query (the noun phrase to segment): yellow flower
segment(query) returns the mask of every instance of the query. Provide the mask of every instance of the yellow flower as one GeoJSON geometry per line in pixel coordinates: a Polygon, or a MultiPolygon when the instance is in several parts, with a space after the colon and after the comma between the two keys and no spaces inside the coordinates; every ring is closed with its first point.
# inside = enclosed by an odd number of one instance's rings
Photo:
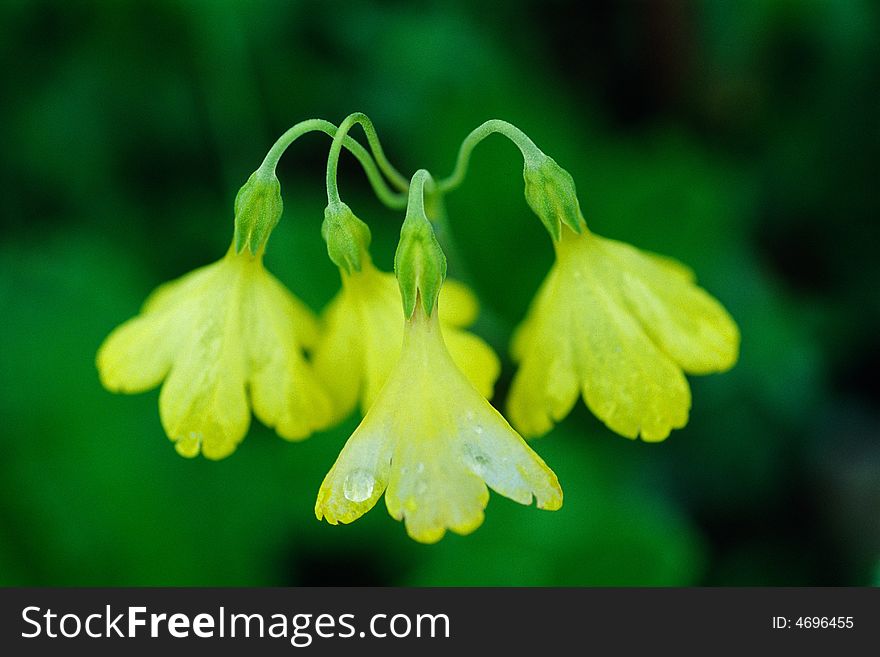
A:
{"type": "Polygon", "coordinates": [[[250,419],[249,400],[257,417],[287,439],[299,440],[330,424],[331,404],[303,356],[302,349],[313,345],[317,336],[316,321],[311,312],[262,266],[262,249],[255,256],[246,251],[237,255],[231,247],[223,259],[157,288],[147,300],[140,314],[117,327],[106,339],[97,353],[97,365],[102,383],[109,391],[133,393],[149,390],[166,379],[159,398],[160,414],[164,429],[181,455],[192,458],[200,452],[209,459],[221,459],[232,453],[248,431],[250,419]]]}
{"type": "Polygon", "coordinates": [[[541,287],[525,320],[515,333],[512,345],[513,358],[522,364],[513,381],[508,406],[510,420],[525,436],[543,435],[570,412],[580,392],[590,410],[613,431],[630,438],[659,441],[687,423],[691,401],[690,390],[683,373],[704,374],[728,370],[737,360],[740,340],[737,326],[720,304],[696,284],[692,271],[672,259],[644,252],[629,245],[585,232],[577,234],[563,225],[560,241],[555,243],[556,261],[541,287]]]}
{"type": "MultiPolygon", "coordinates": [[[[334,416],[337,421],[347,416],[359,402],[364,414],[373,403],[400,355],[404,328],[401,319],[401,296],[398,284],[393,274],[380,271],[372,263],[368,254],[363,251],[361,270],[348,273],[340,269],[343,287],[324,312],[325,327],[314,355],[315,372],[330,394],[334,404],[334,416]]],[[[440,318],[445,330],[447,344],[453,360],[485,398],[491,397],[494,383],[500,371],[500,363],[492,349],[478,337],[462,329],[476,320],[479,305],[470,290],[462,284],[448,280],[442,287],[440,318]]]]}
{"type": "Polygon", "coordinates": [[[404,342],[400,358],[367,414],[347,443],[321,486],[316,503],[316,516],[333,524],[352,522],[372,508],[384,491],[389,514],[405,521],[407,533],[417,541],[428,543],[439,541],[447,529],[462,534],[472,533],[482,522],[489,494],[486,486],[522,504],[530,504],[534,496],[539,508],[554,510],[562,505],[562,493],[555,475],[475,388],[453,362],[444,342],[436,307],[429,318],[418,302],[411,319],[406,322],[404,342]]]}

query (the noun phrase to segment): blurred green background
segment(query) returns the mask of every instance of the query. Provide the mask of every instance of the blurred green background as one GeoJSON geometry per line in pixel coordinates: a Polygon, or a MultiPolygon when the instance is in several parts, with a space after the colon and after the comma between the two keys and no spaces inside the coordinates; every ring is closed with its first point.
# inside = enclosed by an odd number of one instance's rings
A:
{"type": "MultiPolygon", "coordinates": [[[[878,163],[880,159],[880,19],[876,3],[855,1],[645,2],[349,3],[248,1],[56,2],[25,0],[0,3],[2,241],[0,245],[0,584],[19,585],[862,585],[880,582],[880,296],[878,163]],[[596,232],[685,260],[739,322],[743,337],[741,361],[729,374],[691,379],[694,403],[690,424],[659,445],[632,442],[606,431],[582,406],[534,447],[556,471],[566,492],[565,507],[554,514],[526,508],[493,494],[484,526],[468,538],[450,534],[437,546],[416,545],[380,505],[352,526],[332,527],[313,518],[314,493],[357,421],[290,445],[256,422],[235,455],[219,463],[179,458],[159,425],[157,393],[116,397],[100,388],[94,365],[94,352],[111,328],[135,313],[152,287],[220,257],[231,239],[233,196],[279,134],[296,121],[319,116],[336,122],[355,109],[372,116],[391,160],[407,174],[424,165],[440,177],[450,172],[461,138],[487,118],[504,118],[519,126],[575,176],[585,217],[596,232]]],[[[552,260],[550,241],[523,201],[520,154],[498,136],[478,148],[466,184],[447,199],[456,251],[450,272],[475,286],[485,311],[476,328],[506,359],[494,403],[502,404],[513,371],[505,345],[552,260]]],[[[320,239],[327,137],[311,134],[290,148],[280,167],[286,213],[270,244],[266,265],[316,311],[340,284],[320,239]]],[[[401,217],[377,203],[352,157],[343,157],[339,184],[345,199],[374,229],[374,258],[388,270],[401,217]]]]}

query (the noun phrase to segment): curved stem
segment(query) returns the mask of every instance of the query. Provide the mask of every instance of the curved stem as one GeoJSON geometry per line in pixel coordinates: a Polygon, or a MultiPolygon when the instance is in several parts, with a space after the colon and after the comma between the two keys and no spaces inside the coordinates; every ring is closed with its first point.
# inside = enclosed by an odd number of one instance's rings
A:
{"type": "Polygon", "coordinates": [[[409,181],[393,167],[386,157],[383,150],[376,131],[372,122],[364,113],[354,113],[359,118],[355,121],[361,125],[365,133],[374,158],[378,166],[394,187],[403,192],[408,191],[409,181]]]}
{"type": "MultiPolygon", "coordinates": [[[[368,151],[360,144],[350,137],[345,137],[342,141],[341,145],[348,149],[357,159],[363,168],[368,179],[375,193],[382,203],[393,209],[401,209],[405,207],[406,199],[405,195],[393,192],[386,184],[368,151]]],[[[322,132],[334,138],[338,131],[337,127],[328,121],[321,119],[310,119],[299,122],[283,133],[273,145],[265,157],[260,167],[261,170],[274,172],[279,160],[291,143],[304,134],[316,131],[322,132]]]]}
{"type": "Polygon", "coordinates": [[[433,184],[433,180],[429,172],[424,169],[419,169],[413,176],[409,188],[409,194],[406,217],[409,219],[413,217],[417,219],[423,219],[430,224],[430,220],[427,215],[425,207],[425,195],[426,187],[430,189],[433,184]]]}
{"type": "MultiPolygon", "coordinates": [[[[367,116],[359,112],[351,114],[345,118],[339,127],[328,156],[326,178],[328,201],[330,205],[341,203],[341,199],[338,191],[337,176],[338,162],[343,142],[351,128],[356,124],[362,125],[366,134],[375,158],[380,168],[391,181],[402,193],[408,189],[408,182],[388,161],[384,154],[372,123],[367,116]]],[[[405,201],[396,198],[396,208],[403,208],[405,201]]],[[[399,195],[403,200],[403,194],[399,195]]]]}
{"type": "Polygon", "coordinates": [[[338,163],[344,139],[347,138],[347,133],[353,126],[355,122],[355,115],[350,115],[341,122],[334,138],[328,155],[326,171],[326,188],[328,205],[337,205],[341,204],[341,198],[339,194],[337,180],[338,163]]]}
{"type": "Polygon", "coordinates": [[[459,186],[465,178],[469,164],[471,153],[480,142],[491,134],[498,133],[506,137],[518,147],[527,162],[543,154],[530,138],[517,127],[503,120],[494,119],[485,122],[471,132],[464,140],[460,148],[455,166],[451,175],[437,182],[437,189],[442,192],[447,192],[459,186]]]}

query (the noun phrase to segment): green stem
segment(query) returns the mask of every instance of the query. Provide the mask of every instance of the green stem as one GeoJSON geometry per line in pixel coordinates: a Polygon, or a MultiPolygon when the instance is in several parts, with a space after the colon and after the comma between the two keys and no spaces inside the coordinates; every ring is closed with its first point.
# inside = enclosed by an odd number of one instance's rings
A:
{"type": "MultiPolygon", "coordinates": [[[[357,112],[346,117],[340,125],[330,150],[327,163],[326,181],[328,200],[329,205],[340,204],[341,200],[338,190],[337,179],[338,162],[343,142],[351,128],[356,124],[360,124],[364,130],[376,161],[379,167],[395,187],[404,193],[408,188],[408,182],[388,161],[385,156],[372,123],[365,114],[357,112]]],[[[389,207],[403,208],[405,204],[405,195],[401,193],[394,196],[395,204],[389,207]]]]}
{"type": "Polygon", "coordinates": [[[536,159],[542,154],[540,150],[528,136],[519,129],[506,121],[496,119],[487,121],[472,131],[462,143],[453,172],[447,177],[437,182],[437,189],[442,192],[446,192],[456,188],[461,184],[466,175],[472,151],[484,139],[494,133],[498,133],[506,137],[518,147],[526,162],[536,159]]]}
{"type": "Polygon", "coordinates": [[[430,224],[425,207],[425,187],[431,188],[434,184],[430,173],[424,169],[420,169],[414,174],[409,187],[409,196],[406,215],[406,219],[422,219],[430,224]]]}
{"type": "MultiPolygon", "coordinates": [[[[373,189],[380,201],[387,206],[394,209],[403,209],[407,200],[403,194],[398,194],[389,189],[368,151],[351,137],[345,137],[341,144],[353,154],[362,166],[373,189]]],[[[320,119],[309,119],[296,124],[282,134],[271,148],[265,157],[260,167],[262,171],[274,173],[279,160],[291,143],[306,133],[317,131],[323,132],[331,137],[336,137],[338,128],[328,121],[320,119]]]]}
{"type": "Polygon", "coordinates": [[[373,156],[381,170],[395,188],[396,187],[399,191],[406,192],[409,186],[409,181],[393,167],[386,157],[383,150],[376,131],[372,122],[364,113],[354,113],[358,117],[357,121],[362,127],[366,135],[368,143],[372,152],[373,156]]]}

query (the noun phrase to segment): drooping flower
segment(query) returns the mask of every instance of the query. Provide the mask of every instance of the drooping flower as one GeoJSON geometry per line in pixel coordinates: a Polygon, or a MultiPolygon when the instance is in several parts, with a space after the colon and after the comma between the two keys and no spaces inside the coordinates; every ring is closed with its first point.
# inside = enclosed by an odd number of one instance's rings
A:
{"type": "Polygon", "coordinates": [[[386,382],[322,483],[316,503],[316,516],[333,524],[352,522],[372,508],[384,492],[389,514],[405,523],[408,534],[417,541],[431,543],[440,540],[447,529],[467,535],[481,525],[489,495],[487,487],[524,505],[535,499],[539,508],[553,510],[560,508],[563,496],[555,475],[459,370],[445,345],[436,305],[429,317],[418,302],[411,317],[406,321],[402,351],[386,382]]]}
{"type": "Polygon", "coordinates": [[[251,405],[256,416],[286,439],[299,440],[331,424],[331,404],[304,357],[303,348],[311,347],[317,339],[317,323],[311,312],[262,266],[262,246],[255,255],[246,249],[238,254],[232,246],[222,259],[159,287],[150,295],[140,314],[117,327],[106,339],[97,353],[97,365],[102,383],[109,391],[133,393],[149,390],[164,381],[159,402],[162,425],[180,455],[193,458],[200,452],[209,459],[221,459],[232,453],[248,431],[251,405]]]}
{"type": "MultiPolygon", "coordinates": [[[[334,420],[341,420],[349,414],[359,402],[364,414],[371,407],[400,356],[404,333],[401,317],[401,294],[394,274],[381,271],[374,266],[367,252],[363,251],[360,256],[360,271],[341,269],[342,288],[324,313],[324,328],[314,354],[314,370],[334,402],[334,420]]],[[[446,342],[453,361],[482,395],[489,399],[500,370],[500,363],[494,351],[480,338],[463,329],[473,323],[478,313],[478,303],[472,292],[463,284],[448,280],[441,289],[440,320],[443,325],[446,342]]]]}
{"type": "Polygon", "coordinates": [[[657,442],[666,438],[672,429],[686,425],[691,402],[690,389],[684,374],[705,374],[727,370],[737,361],[740,338],[738,328],[721,304],[696,284],[694,274],[685,266],[671,259],[641,251],[629,245],[597,236],[584,227],[579,235],[563,224],[559,241],[555,241],[556,261],[533,302],[527,316],[513,337],[512,355],[521,365],[515,376],[508,401],[508,413],[514,426],[527,436],[543,435],[570,412],[580,393],[589,409],[612,430],[627,437],[657,442]]]}

